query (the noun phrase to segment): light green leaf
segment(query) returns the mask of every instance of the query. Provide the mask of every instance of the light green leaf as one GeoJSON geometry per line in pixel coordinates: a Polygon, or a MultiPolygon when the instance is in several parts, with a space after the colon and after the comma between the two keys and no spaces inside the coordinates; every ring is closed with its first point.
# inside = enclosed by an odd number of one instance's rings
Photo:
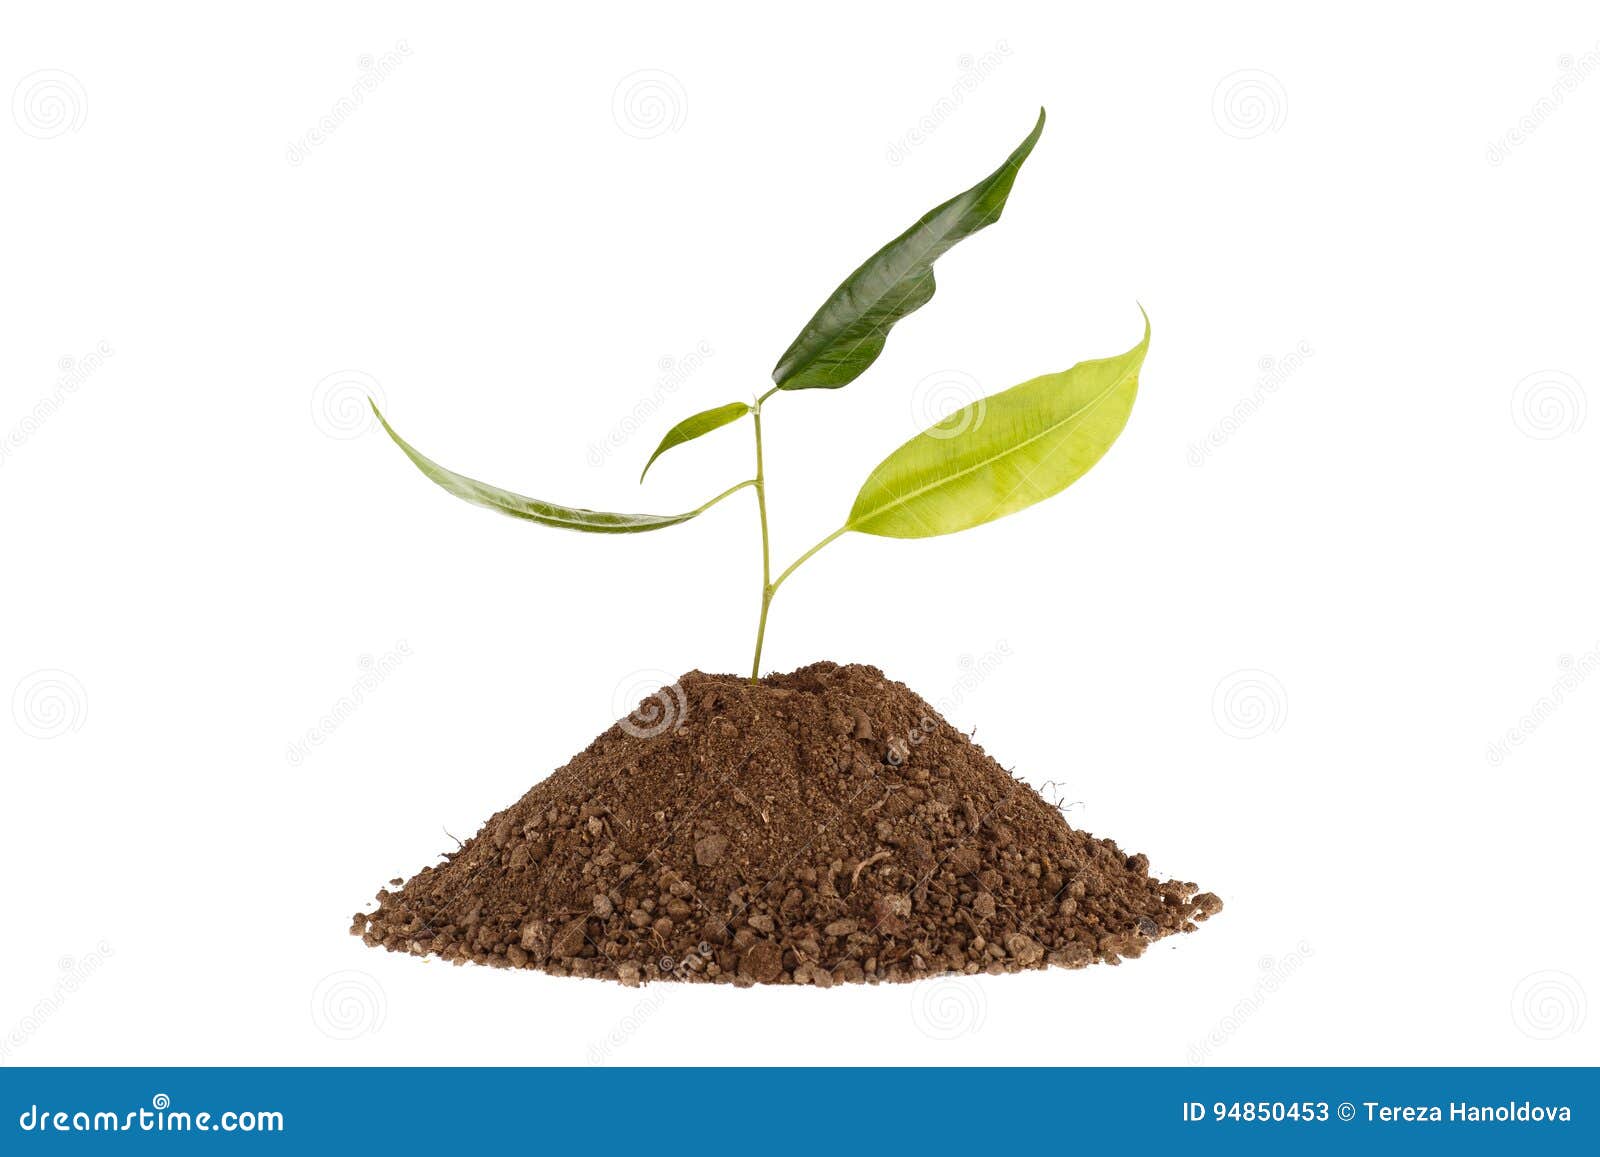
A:
{"type": "Polygon", "coordinates": [[[772,372],[773,381],[781,389],[838,388],[851,382],[877,359],[893,325],[929,301],[935,292],[934,261],[961,240],[999,219],[1021,165],[1029,156],[1045,125],[1043,108],[1032,131],[996,171],[976,185],[928,212],[904,233],[878,251],[839,285],[785,352],[772,372]]]}
{"type": "Polygon", "coordinates": [[[387,433],[423,474],[450,493],[466,501],[518,518],[551,526],[593,533],[639,533],[660,529],[690,520],[730,494],[754,483],[752,479],[741,483],[692,511],[675,515],[618,514],[564,506],[516,494],[453,472],[428,459],[402,439],[373,404],[373,411],[387,433]]]}
{"type": "Polygon", "coordinates": [[[844,529],[893,538],[922,538],[958,532],[1013,513],[1060,492],[1087,472],[1106,452],[1124,428],[1137,393],[1138,377],[1149,343],[1150,327],[1146,316],[1144,339],[1130,351],[1117,357],[1082,362],[1061,373],[1044,375],[973,403],[902,445],[874,469],[859,493],[844,529]]]}
{"type": "Polygon", "coordinates": [[[736,402],[703,411],[683,420],[669,430],[650,458],[640,476],[642,482],[651,465],[667,450],[711,432],[743,417],[751,411],[751,406],[743,402],[736,402]]]}

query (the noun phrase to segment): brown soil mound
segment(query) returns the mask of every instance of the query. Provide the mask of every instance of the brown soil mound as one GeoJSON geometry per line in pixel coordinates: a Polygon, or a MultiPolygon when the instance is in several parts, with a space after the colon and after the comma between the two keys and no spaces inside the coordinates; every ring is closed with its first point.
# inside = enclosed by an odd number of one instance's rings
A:
{"type": "Polygon", "coordinates": [[[1220,910],[1221,901],[1193,885],[1149,877],[1147,858],[1070,828],[1059,811],[946,722],[923,700],[873,667],[820,663],[752,685],[738,677],[691,672],[597,738],[587,750],[486,823],[472,840],[395,891],[380,890],[376,912],[356,915],[351,932],[390,950],[637,984],[649,980],[727,981],[739,984],[904,981],[944,972],[999,973],[1054,964],[1072,968],[1141,955],[1153,939],[1183,930],[1220,910]]]}

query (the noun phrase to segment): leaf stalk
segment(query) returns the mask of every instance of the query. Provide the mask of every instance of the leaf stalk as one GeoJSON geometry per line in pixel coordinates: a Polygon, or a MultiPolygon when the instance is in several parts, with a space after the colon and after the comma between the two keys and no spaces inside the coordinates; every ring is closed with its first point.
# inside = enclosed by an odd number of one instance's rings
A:
{"type": "Polygon", "coordinates": [[[702,513],[731,495],[747,487],[758,486],[758,479],[747,479],[725,490],[695,509],[694,514],[702,513]]]}

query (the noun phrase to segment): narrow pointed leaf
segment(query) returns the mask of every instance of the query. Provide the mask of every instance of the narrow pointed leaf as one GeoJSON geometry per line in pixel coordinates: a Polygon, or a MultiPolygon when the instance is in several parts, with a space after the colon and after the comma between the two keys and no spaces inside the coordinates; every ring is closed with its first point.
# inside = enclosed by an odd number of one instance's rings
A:
{"type": "Polygon", "coordinates": [[[564,506],[517,494],[467,477],[444,468],[417,451],[398,435],[374,404],[373,410],[386,432],[423,474],[450,493],[469,502],[518,518],[546,525],[592,533],[638,533],[660,529],[690,520],[733,491],[751,483],[742,483],[693,511],[675,515],[617,514],[564,506]]]}
{"type": "Polygon", "coordinates": [[[669,430],[650,458],[640,476],[642,482],[651,465],[666,451],[724,426],[741,418],[751,411],[750,405],[742,401],[702,411],[683,420],[669,430]]]}
{"type": "Polygon", "coordinates": [[[771,375],[777,387],[787,390],[842,387],[855,379],[879,357],[892,326],[930,300],[936,290],[933,262],[960,241],[999,219],[1020,167],[1032,151],[1045,125],[1043,108],[1032,131],[997,170],[982,181],[924,215],[912,227],[878,251],[839,285],[779,360],[771,375]]]}
{"type": "Polygon", "coordinates": [[[1150,328],[1146,317],[1144,338],[1131,350],[1119,356],[1080,363],[1060,373],[1041,376],[971,404],[901,446],[874,469],[859,493],[844,529],[893,538],[918,538],[949,534],[986,523],[1055,495],[1082,476],[1103,456],[1124,428],[1137,393],[1139,372],[1149,344],[1150,328]]]}

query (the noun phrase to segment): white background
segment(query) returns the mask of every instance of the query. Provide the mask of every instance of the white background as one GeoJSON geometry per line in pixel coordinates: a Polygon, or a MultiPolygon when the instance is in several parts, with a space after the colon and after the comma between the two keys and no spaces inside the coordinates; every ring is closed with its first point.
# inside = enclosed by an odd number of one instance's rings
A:
{"type": "Polygon", "coordinates": [[[781,18],[757,6],[608,5],[590,10],[281,4],[247,19],[209,7],[10,6],[4,16],[0,316],[0,583],[0,845],[8,878],[0,1011],[4,1063],[1596,1063],[1592,856],[1600,725],[1595,497],[1600,480],[1597,218],[1600,22],[1591,3],[1519,5],[1447,20],[1378,4],[1313,19],[1272,5],[812,5],[781,18]],[[1134,344],[1143,302],[1155,328],[1139,400],[1125,436],[1088,478],[1056,500],[968,534],[920,542],[847,537],[787,584],[774,609],[767,666],[865,660],[911,685],[1037,786],[1053,782],[1074,821],[1225,897],[1221,918],[1120,968],[827,991],[612,986],[436,964],[366,949],[344,929],[388,877],[413,872],[589,742],[647,673],[746,665],[758,590],[755,508],[742,494],[693,524],[640,538],[589,538],[516,523],[457,503],[426,483],[352,404],[375,382],[398,429],[443,463],[530,494],[609,510],[683,510],[750,472],[748,430],[729,429],[636,474],[657,438],[681,415],[760,391],[777,356],[839,278],[923,211],[993,169],[1045,104],[1051,120],[1002,221],[944,259],[935,301],[897,328],[881,361],[847,390],[778,396],[766,409],[776,558],[784,563],[838,524],[870,466],[951,403],[1134,344]],[[286,755],[386,653],[410,651],[300,763],[286,755]],[[388,52],[398,63],[319,144],[305,138],[388,52]]]}

